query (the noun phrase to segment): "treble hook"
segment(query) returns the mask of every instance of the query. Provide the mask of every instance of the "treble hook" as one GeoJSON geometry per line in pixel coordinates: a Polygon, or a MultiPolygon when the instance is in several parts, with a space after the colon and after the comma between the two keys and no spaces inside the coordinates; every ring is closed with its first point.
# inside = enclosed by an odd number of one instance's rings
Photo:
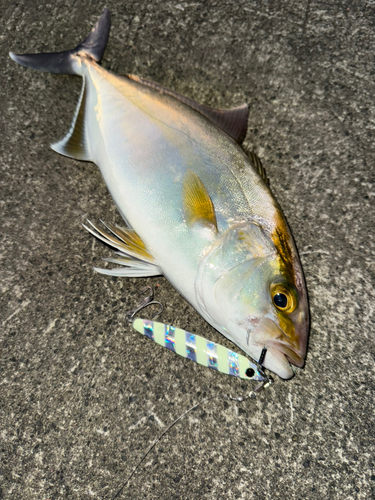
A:
{"type": "Polygon", "coordinates": [[[162,304],[158,301],[154,301],[154,291],[151,286],[147,286],[141,290],[139,294],[143,294],[149,291],[149,293],[146,297],[142,299],[136,308],[126,313],[125,317],[125,321],[132,323],[135,315],[143,309],[151,305],[156,304],[160,306],[160,310],[154,315],[153,319],[160,315],[164,309],[162,304]]]}

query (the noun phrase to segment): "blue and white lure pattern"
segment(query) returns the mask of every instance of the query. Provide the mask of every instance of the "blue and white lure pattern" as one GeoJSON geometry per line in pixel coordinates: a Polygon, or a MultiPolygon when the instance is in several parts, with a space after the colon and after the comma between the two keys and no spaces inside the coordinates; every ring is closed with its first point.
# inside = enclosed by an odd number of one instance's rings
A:
{"type": "Polygon", "coordinates": [[[206,339],[200,336],[173,326],[150,320],[138,318],[131,323],[135,330],[149,338],[158,344],[182,356],[221,373],[252,381],[268,382],[268,378],[259,366],[244,356],[234,352],[221,345],[206,339]]]}

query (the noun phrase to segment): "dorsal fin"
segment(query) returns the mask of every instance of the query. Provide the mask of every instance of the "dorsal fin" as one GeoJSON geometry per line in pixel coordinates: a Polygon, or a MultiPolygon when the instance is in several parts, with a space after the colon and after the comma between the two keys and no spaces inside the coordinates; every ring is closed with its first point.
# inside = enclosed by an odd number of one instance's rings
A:
{"type": "Polygon", "coordinates": [[[263,179],[268,186],[269,184],[269,180],[266,174],[265,168],[264,168],[260,159],[254,151],[249,151],[248,154],[250,160],[255,168],[263,179]]]}
{"type": "Polygon", "coordinates": [[[183,193],[182,191],[184,213],[186,220],[188,226],[192,226],[197,223],[202,224],[217,232],[217,222],[213,203],[204,185],[196,173],[190,170],[188,170],[185,175],[183,182],[183,193]]]}
{"type": "Polygon", "coordinates": [[[203,115],[215,124],[241,145],[245,138],[247,130],[248,112],[249,114],[248,105],[244,104],[238,107],[226,110],[216,109],[201,104],[185,96],[183,96],[154,82],[148,80],[134,75],[126,75],[131,79],[160,92],[161,93],[171,96],[182,102],[203,115]]]}

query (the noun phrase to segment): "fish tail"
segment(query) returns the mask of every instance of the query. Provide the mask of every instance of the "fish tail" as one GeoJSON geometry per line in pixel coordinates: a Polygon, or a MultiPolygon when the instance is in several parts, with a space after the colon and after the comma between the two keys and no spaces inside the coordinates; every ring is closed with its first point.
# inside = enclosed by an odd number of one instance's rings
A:
{"type": "Polygon", "coordinates": [[[62,74],[74,74],[83,76],[83,82],[81,94],[72,124],[68,132],[64,138],[51,146],[53,150],[63,155],[77,159],[87,161],[92,161],[90,146],[87,135],[85,118],[86,100],[86,86],[83,67],[83,59],[99,62],[102,57],[106,47],[109,35],[110,27],[110,14],[109,9],[105,8],[96,24],[91,31],[85,40],[74,49],[62,52],[18,55],[10,52],[10,57],[16,62],[26,67],[46,72],[62,74]]]}
{"type": "Polygon", "coordinates": [[[108,40],[110,28],[110,14],[109,9],[105,8],[96,24],[91,31],[85,40],[75,48],[71,50],[61,52],[17,55],[11,52],[9,54],[14,61],[23,66],[45,72],[63,74],[82,74],[81,56],[85,56],[90,58],[97,62],[101,59],[105,50],[108,40]]]}

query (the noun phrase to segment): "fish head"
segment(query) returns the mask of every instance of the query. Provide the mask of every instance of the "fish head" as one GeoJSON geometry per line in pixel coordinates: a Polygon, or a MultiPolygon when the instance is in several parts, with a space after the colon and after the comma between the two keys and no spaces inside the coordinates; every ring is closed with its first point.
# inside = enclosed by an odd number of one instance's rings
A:
{"type": "Polygon", "coordinates": [[[202,314],[208,322],[235,343],[253,359],[258,360],[264,347],[267,351],[263,366],[285,379],[292,377],[293,373],[290,363],[301,368],[304,364],[309,327],[309,314],[306,288],[300,263],[289,231],[285,223],[286,230],[273,231],[266,229],[258,222],[250,223],[238,223],[228,229],[215,243],[201,261],[195,283],[196,297],[202,314]]]}

